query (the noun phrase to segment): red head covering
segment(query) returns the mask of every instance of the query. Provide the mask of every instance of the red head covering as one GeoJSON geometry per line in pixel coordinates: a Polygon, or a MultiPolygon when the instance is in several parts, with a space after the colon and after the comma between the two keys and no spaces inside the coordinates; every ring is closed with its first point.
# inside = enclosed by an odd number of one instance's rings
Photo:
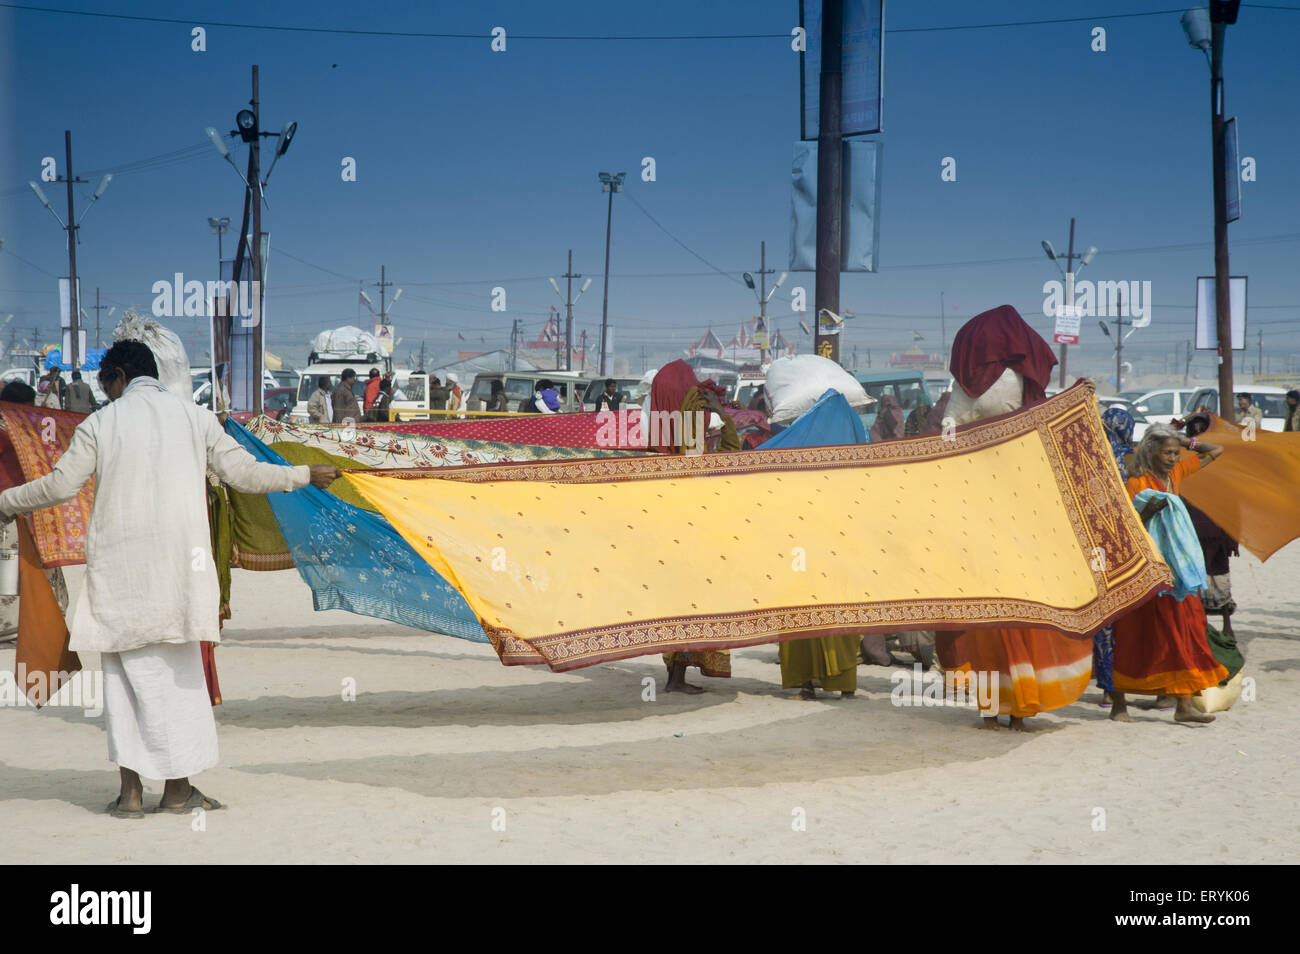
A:
{"type": "MultiPolygon", "coordinates": [[[[686,361],[679,359],[666,365],[657,372],[652,382],[650,408],[651,412],[681,412],[686,396],[692,387],[698,386],[699,382],[694,371],[686,361]]],[[[672,453],[676,451],[675,447],[662,445],[652,448],[661,452],[672,453]]]]}
{"type": "Polygon", "coordinates": [[[949,369],[959,385],[973,398],[979,398],[1009,367],[1021,374],[1024,380],[1023,404],[1028,404],[1045,399],[1045,388],[1050,384],[1052,368],[1058,363],[1049,344],[1030,327],[1011,305],[1003,305],[976,316],[962,326],[954,338],[949,369]]]}

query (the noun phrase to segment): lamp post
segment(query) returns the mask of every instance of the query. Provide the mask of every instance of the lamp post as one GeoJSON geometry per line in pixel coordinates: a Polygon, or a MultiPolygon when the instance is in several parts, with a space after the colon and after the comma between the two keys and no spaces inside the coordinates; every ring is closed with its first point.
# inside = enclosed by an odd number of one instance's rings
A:
{"type": "MultiPolygon", "coordinates": [[[[590,285],[593,280],[588,276],[581,286],[577,298],[572,297],[572,279],[581,278],[581,274],[572,272],[572,249],[568,253],[568,269],[562,277],[566,277],[566,295],[561,296],[566,305],[565,350],[564,370],[571,370],[573,306],[590,285]]],[[[558,284],[554,278],[547,279],[555,291],[560,296],[558,284]]],[[[557,370],[559,370],[559,362],[557,358],[557,370]]]]}
{"type": "Polygon", "coordinates": [[[1226,26],[1236,22],[1240,0],[1210,0],[1209,8],[1191,8],[1181,16],[1181,23],[1190,46],[1206,53],[1210,68],[1215,260],[1216,331],[1218,355],[1219,405],[1221,413],[1233,406],[1233,359],[1232,355],[1227,215],[1224,101],[1222,66],[1226,26]]]}
{"type": "Polygon", "coordinates": [[[766,304],[784,282],[787,277],[787,272],[782,272],[770,291],[766,290],[766,275],[775,273],[775,270],[767,270],[765,266],[765,241],[761,241],[760,246],[760,269],[758,273],[760,277],[759,288],[755,288],[755,284],[751,273],[747,272],[743,274],[744,281],[749,288],[756,292],[760,306],[760,319],[762,326],[761,330],[764,337],[760,350],[760,363],[766,364],[771,339],[768,333],[766,318],[766,304]]]}
{"type": "MultiPolygon", "coordinates": [[[[66,183],[67,207],[67,222],[63,221],[53,209],[49,200],[35,181],[29,181],[29,185],[41,203],[56,219],[68,234],[69,274],[69,304],[70,328],[68,353],[62,356],[74,370],[79,369],[83,355],[79,355],[80,307],[76,267],[76,246],[79,240],[80,220],[75,219],[74,208],[73,185],[87,182],[74,176],[72,162],[71,130],[65,132],[65,176],[57,177],[52,181],[66,183]]],[[[82,220],[104,192],[113,178],[111,174],[106,174],[100,179],[92,196],[91,203],[82,215],[82,220]]]]}
{"type": "Polygon", "coordinates": [[[602,191],[609,193],[607,220],[606,253],[600,343],[599,374],[603,376],[607,374],[606,363],[606,356],[608,325],[608,300],[613,193],[623,191],[623,184],[626,173],[622,172],[615,174],[600,172],[599,177],[602,184],[602,191]]]}
{"type": "MultiPolygon", "coordinates": [[[[263,280],[261,210],[266,201],[265,190],[269,177],[280,157],[286,153],[296,133],[297,122],[288,122],[279,133],[262,131],[260,125],[259,66],[252,65],[252,97],[248,108],[239,110],[236,116],[236,128],[230,136],[238,135],[250,148],[249,169],[247,177],[236,166],[223,138],[214,127],[207,127],[206,132],[221,156],[234,168],[246,186],[244,214],[240,232],[240,244],[232,274],[232,281],[243,281],[242,266],[246,250],[252,257],[254,323],[252,327],[251,408],[257,415],[262,412],[263,393],[264,339],[263,311],[264,285],[263,280]],[[260,140],[267,137],[276,137],[275,154],[265,177],[260,174],[260,140]],[[246,247],[244,240],[251,211],[252,239],[251,247],[246,247]]],[[[229,335],[233,323],[223,325],[223,335],[226,339],[224,353],[229,356],[229,335]]],[[[213,371],[218,363],[214,346],[213,371]]]]}
{"type": "MultiPolygon", "coordinates": [[[[1064,307],[1074,309],[1074,283],[1076,272],[1073,267],[1073,263],[1076,258],[1080,259],[1080,269],[1090,263],[1098,250],[1095,246],[1089,246],[1084,253],[1077,255],[1073,252],[1074,242],[1075,218],[1070,219],[1069,243],[1066,257],[1066,269],[1061,269],[1059,258],[1050,241],[1044,240],[1041,244],[1048,258],[1055,262],[1065,281],[1064,307]]],[[[1066,387],[1067,361],[1066,343],[1061,343],[1059,349],[1059,373],[1058,386],[1062,388],[1066,387]]]]}

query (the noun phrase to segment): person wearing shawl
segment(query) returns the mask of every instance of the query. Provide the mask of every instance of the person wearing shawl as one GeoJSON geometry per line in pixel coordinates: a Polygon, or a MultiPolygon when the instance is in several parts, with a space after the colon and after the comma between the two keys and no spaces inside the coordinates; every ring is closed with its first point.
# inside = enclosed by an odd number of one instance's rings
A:
{"type": "Polygon", "coordinates": [[[899,404],[896,398],[889,394],[883,394],[879,400],[878,414],[871,428],[872,443],[876,442],[902,438],[904,434],[905,424],[903,408],[899,404]]]}
{"type": "MultiPolygon", "coordinates": [[[[719,451],[740,451],[741,442],[731,417],[722,411],[722,390],[711,381],[700,382],[689,364],[680,359],[667,364],[654,377],[650,397],[651,429],[648,439],[660,438],[651,448],[663,453],[683,453],[692,447],[703,450],[705,441],[706,421],[715,415],[721,419],[722,434],[719,451]]],[[[704,688],[685,683],[686,670],[692,666],[699,668],[703,675],[728,679],[731,674],[730,654],[725,650],[664,653],[662,657],[669,674],[664,691],[702,692],[704,688]]]]}
{"type": "Polygon", "coordinates": [[[932,412],[932,407],[927,397],[922,397],[914,409],[907,417],[903,430],[903,436],[908,437],[919,436],[928,433],[928,425],[930,416],[932,412]]]}
{"type": "MultiPolygon", "coordinates": [[[[1125,693],[1173,696],[1176,700],[1175,721],[1194,724],[1214,721],[1214,716],[1197,711],[1190,698],[1199,691],[1216,685],[1228,676],[1228,670],[1214,658],[1207,639],[1207,617],[1200,599],[1193,593],[1181,599],[1169,591],[1129,612],[1114,623],[1114,701],[1110,719],[1129,723],[1125,693]]],[[[1126,488],[1132,499],[1147,491],[1157,492],[1139,510],[1144,525],[1170,505],[1169,497],[1178,495],[1181,481],[1222,455],[1223,447],[1186,437],[1166,425],[1151,425],[1140,442],[1126,488]],[[1194,456],[1182,457],[1183,447],[1194,451],[1194,456]]],[[[1175,554],[1165,554],[1167,561],[1176,560],[1175,554]]]]}
{"type": "MultiPolygon", "coordinates": [[[[939,632],[936,637],[936,652],[945,671],[998,673],[998,710],[994,715],[983,714],[981,728],[999,729],[998,715],[1009,714],[1012,730],[1025,730],[1024,718],[1068,705],[1078,699],[1091,679],[1092,641],[1071,638],[1046,628],[1005,628],[939,632]]],[[[1043,400],[1056,359],[1048,345],[1008,304],[980,314],[963,325],[954,339],[950,367],[956,383],[971,399],[979,398],[1010,369],[1019,381],[1022,407],[1043,400]]],[[[974,417],[953,421],[958,425],[974,423],[974,417]]]]}
{"type": "MultiPolygon", "coordinates": [[[[1132,444],[1135,422],[1130,412],[1122,406],[1114,405],[1106,409],[1101,415],[1104,432],[1110,444],[1121,480],[1127,480],[1128,475],[1126,458],[1133,452],[1132,444]]],[[[1105,626],[1093,638],[1093,674],[1098,687],[1103,690],[1102,707],[1111,706],[1114,689],[1113,678],[1113,627],[1105,626]]]]}

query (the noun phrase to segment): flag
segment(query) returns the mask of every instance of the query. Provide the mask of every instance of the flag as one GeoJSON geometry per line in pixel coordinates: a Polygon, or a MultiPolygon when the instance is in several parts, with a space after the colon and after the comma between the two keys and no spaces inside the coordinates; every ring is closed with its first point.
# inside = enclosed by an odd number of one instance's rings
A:
{"type": "Polygon", "coordinates": [[[543,338],[547,341],[555,341],[558,337],[558,324],[556,316],[556,310],[553,305],[551,309],[551,314],[543,330],[543,338]]]}
{"type": "Polygon", "coordinates": [[[913,341],[919,341],[924,339],[924,337],[919,331],[913,330],[913,341]]]}
{"type": "Polygon", "coordinates": [[[366,307],[373,316],[375,313],[371,304],[365,296],[364,292],[359,292],[359,304],[366,307]]]}
{"type": "Polygon", "coordinates": [[[466,340],[463,334],[458,332],[458,340],[462,341],[466,340]]]}
{"type": "Polygon", "coordinates": [[[799,321],[799,325],[801,329],[805,335],[811,335],[811,330],[808,324],[805,319],[801,318],[799,321]]]}

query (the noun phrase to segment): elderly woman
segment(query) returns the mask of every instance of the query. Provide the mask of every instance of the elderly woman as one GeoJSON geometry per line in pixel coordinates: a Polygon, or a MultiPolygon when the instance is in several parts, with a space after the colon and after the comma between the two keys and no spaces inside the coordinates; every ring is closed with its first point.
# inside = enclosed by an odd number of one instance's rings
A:
{"type": "MultiPolygon", "coordinates": [[[[1206,635],[1207,616],[1199,596],[1191,593],[1181,600],[1169,592],[1143,604],[1114,623],[1113,681],[1115,689],[1111,720],[1129,722],[1125,692],[1176,698],[1175,722],[1202,723],[1214,721],[1214,716],[1197,712],[1190,697],[1201,690],[1216,685],[1227,676],[1227,670],[1213,657],[1206,635]]],[[[1126,487],[1132,498],[1145,490],[1177,496],[1183,479],[1221,456],[1223,447],[1184,436],[1167,425],[1151,425],[1140,442],[1126,487]],[[1193,456],[1183,457],[1184,448],[1194,451],[1193,456]]],[[[1143,506],[1141,517],[1145,524],[1170,504],[1166,496],[1154,496],[1143,506]]]]}

